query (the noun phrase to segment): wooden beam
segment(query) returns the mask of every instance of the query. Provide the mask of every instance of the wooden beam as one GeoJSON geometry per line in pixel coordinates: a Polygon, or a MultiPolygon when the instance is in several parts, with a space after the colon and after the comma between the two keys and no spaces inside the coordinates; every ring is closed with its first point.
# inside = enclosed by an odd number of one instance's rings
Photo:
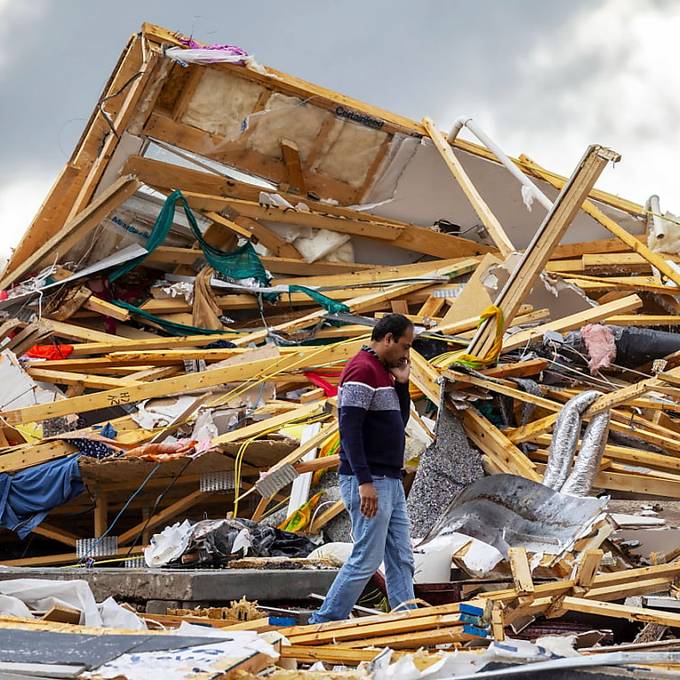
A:
{"type": "Polygon", "coordinates": [[[95,498],[94,521],[94,536],[97,538],[102,537],[108,528],[108,520],[109,498],[108,493],[101,488],[96,491],[95,498]]]}
{"type": "Polygon", "coordinates": [[[48,319],[43,319],[41,323],[54,335],[61,338],[69,340],[89,342],[110,342],[114,341],[121,342],[126,342],[129,346],[131,342],[138,342],[137,340],[133,341],[120,335],[115,335],[99,331],[75,324],[48,319]]]}
{"type": "Polygon", "coordinates": [[[37,380],[54,384],[73,385],[94,389],[109,389],[111,388],[132,386],[143,383],[133,379],[109,377],[63,371],[35,368],[27,369],[27,372],[31,377],[37,380]]]}
{"type": "MultiPolygon", "coordinates": [[[[284,239],[275,232],[256,221],[247,217],[237,216],[232,220],[227,218],[215,211],[207,211],[203,214],[215,223],[230,230],[234,233],[245,238],[253,237],[276,256],[297,259],[301,259],[301,255],[295,246],[284,239]]],[[[187,197],[193,208],[193,202],[190,193],[187,197]]]]}
{"type": "Polygon", "coordinates": [[[639,607],[628,606],[602,602],[567,596],[562,603],[562,607],[567,611],[628,620],[645,623],[655,623],[676,628],[680,628],[680,613],[657,610],[639,607]]]}
{"type": "MultiPolygon", "coordinates": [[[[159,337],[135,340],[134,347],[136,351],[203,346],[210,344],[218,340],[231,340],[234,336],[234,332],[224,333],[225,334],[180,336],[176,337],[159,337]]],[[[106,341],[83,342],[75,345],[71,357],[104,354],[131,347],[130,340],[114,336],[112,340],[106,341]]]]}
{"type": "Polygon", "coordinates": [[[316,517],[309,528],[309,533],[313,535],[318,533],[329,522],[345,510],[344,502],[340,501],[335,501],[332,505],[327,508],[316,517]]]}
{"type": "MultiPolygon", "coordinates": [[[[592,188],[608,162],[618,160],[619,155],[601,146],[590,146],[586,152],[573,174],[558,196],[551,209],[504,286],[494,302],[502,310],[506,325],[511,322],[519,307],[535,284],[555,248],[578,212],[583,201],[592,188]]],[[[489,318],[480,328],[468,348],[468,353],[482,357],[486,355],[494,342],[495,330],[495,321],[489,318]]]]}
{"type": "Polygon", "coordinates": [[[525,547],[509,547],[508,559],[510,563],[515,589],[520,596],[528,595],[535,590],[527,555],[525,547]]]}
{"type": "Polygon", "coordinates": [[[106,317],[110,317],[119,321],[129,321],[130,317],[130,312],[126,309],[95,296],[92,295],[83,303],[82,308],[96,313],[106,317]]]}
{"type": "Polygon", "coordinates": [[[223,434],[212,439],[211,447],[217,447],[229,443],[243,440],[263,434],[269,431],[275,431],[287,424],[294,421],[309,418],[322,412],[325,401],[304,405],[286,412],[223,434]]]}
{"type": "Polygon", "coordinates": [[[463,415],[463,425],[467,435],[475,446],[495,460],[499,461],[502,467],[510,470],[514,473],[540,483],[542,478],[535,469],[534,465],[521,450],[516,447],[507,437],[475,409],[471,408],[465,411],[463,415]]]}
{"type": "MultiPolygon", "coordinates": [[[[391,285],[379,292],[363,295],[344,302],[354,314],[374,309],[377,304],[407,295],[428,286],[428,281],[418,281],[414,283],[391,285]]],[[[274,325],[271,330],[278,333],[289,333],[316,323],[326,315],[325,310],[319,310],[292,321],[274,325]]],[[[422,276],[459,276],[473,269],[477,263],[475,259],[467,259],[452,265],[433,269],[422,276]]],[[[239,346],[243,346],[253,342],[260,342],[267,338],[268,330],[259,330],[241,337],[233,342],[239,346]]]]}
{"type": "Polygon", "coordinates": [[[585,590],[590,588],[599,567],[604,554],[602,550],[598,549],[585,551],[581,554],[574,579],[577,586],[585,590]]]}
{"type": "Polygon", "coordinates": [[[4,412],[3,416],[8,423],[14,424],[37,421],[70,414],[87,412],[107,407],[136,402],[144,399],[175,394],[242,380],[255,376],[266,370],[273,370],[294,362],[294,357],[285,357],[277,361],[265,359],[235,366],[214,369],[165,379],[150,383],[143,383],[129,387],[112,389],[81,396],[4,412]]]}
{"type": "Polygon", "coordinates": [[[455,155],[452,148],[445,137],[436,127],[430,118],[424,117],[422,124],[447,167],[468,199],[487,231],[491,239],[502,254],[507,256],[516,250],[503,228],[478,191],[464,169],[462,164],[455,155]]]}
{"type": "MultiPolygon", "coordinates": [[[[29,567],[52,566],[61,566],[70,564],[77,565],[80,557],[74,552],[72,553],[65,553],[34,557],[3,560],[2,564],[7,567],[29,567]]],[[[113,557],[127,557],[129,550],[127,547],[117,551],[114,556],[110,556],[104,559],[110,559],[113,557]]],[[[137,546],[129,553],[132,555],[139,555],[143,553],[145,546],[137,546]]]]}
{"type": "Polygon", "coordinates": [[[294,141],[286,139],[281,139],[280,144],[283,160],[288,172],[288,183],[291,190],[306,196],[307,193],[298,146],[294,141]]]}
{"type": "Polygon", "coordinates": [[[118,541],[119,545],[124,545],[135,539],[144,529],[151,530],[176,516],[189,510],[197,503],[211,495],[212,494],[197,490],[181,498],[151,517],[141,522],[119,536],[118,541]]]}
{"type": "Polygon", "coordinates": [[[66,224],[53,236],[39,247],[28,257],[11,271],[6,274],[0,282],[0,289],[5,289],[38,267],[40,263],[49,258],[51,262],[59,262],[73,245],[86,238],[89,233],[110,213],[136,192],[141,185],[134,177],[126,176],[116,181],[113,185],[99,195],[93,202],[66,224]]]}
{"type": "Polygon", "coordinates": [[[491,252],[492,248],[466,239],[438,232],[425,227],[385,220],[377,216],[360,213],[352,216],[338,215],[318,205],[308,213],[285,210],[271,206],[264,207],[255,202],[187,192],[187,198],[191,204],[204,211],[221,211],[228,208],[241,217],[316,228],[324,228],[332,231],[388,241],[392,246],[441,258],[463,257],[491,252]]]}
{"type": "Polygon", "coordinates": [[[281,658],[294,659],[301,663],[312,663],[319,661],[330,663],[334,665],[356,665],[362,662],[367,662],[372,660],[383,650],[369,649],[349,649],[335,645],[321,646],[285,645],[281,647],[281,658]]]}
{"type": "Polygon", "coordinates": [[[585,325],[606,320],[613,316],[626,313],[642,307],[643,301],[636,295],[631,295],[619,300],[590,308],[585,311],[574,314],[513,334],[503,342],[503,351],[508,352],[542,339],[545,334],[550,331],[555,331],[563,333],[572,330],[579,329],[585,325]]]}
{"type": "Polygon", "coordinates": [[[72,533],[44,522],[43,522],[31,530],[34,534],[51,539],[74,548],[79,537],[72,533]]]}
{"type": "MultiPolygon", "coordinates": [[[[664,256],[649,249],[645,243],[612,220],[590,201],[586,200],[582,204],[582,209],[602,226],[637,253],[669,279],[680,286],[680,274],[668,264],[664,256]]],[[[531,166],[533,172],[557,189],[561,189],[564,183],[552,177],[542,168],[525,156],[520,156],[523,163],[531,166]]]]}

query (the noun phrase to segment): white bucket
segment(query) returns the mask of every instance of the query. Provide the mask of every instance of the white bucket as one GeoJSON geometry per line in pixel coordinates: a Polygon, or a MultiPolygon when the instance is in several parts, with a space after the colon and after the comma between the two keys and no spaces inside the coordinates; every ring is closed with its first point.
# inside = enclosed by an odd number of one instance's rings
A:
{"type": "Polygon", "coordinates": [[[441,549],[425,553],[414,553],[415,566],[414,583],[422,584],[433,583],[447,583],[450,581],[452,558],[452,552],[450,548],[441,549]]]}

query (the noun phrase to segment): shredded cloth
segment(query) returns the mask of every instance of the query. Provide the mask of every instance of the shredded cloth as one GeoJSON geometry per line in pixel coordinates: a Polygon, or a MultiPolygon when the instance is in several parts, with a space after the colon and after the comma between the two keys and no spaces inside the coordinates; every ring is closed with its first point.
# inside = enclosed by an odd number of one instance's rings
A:
{"type": "Polygon", "coordinates": [[[25,354],[25,356],[34,359],[59,360],[68,358],[73,351],[73,345],[67,344],[52,344],[48,345],[33,345],[25,354]]]}
{"type": "Polygon", "coordinates": [[[24,539],[44,520],[50,510],[67,502],[84,491],[84,485],[81,478],[78,462],[78,454],[68,457],[51,461],[28,468],[12,474],[0,474],[0,526],[16,532],[20,539],[24,539]]]}
{"type": "Polygon", "coordinates": [[[194,293],[192,313],[192,324],[197,327],[212,330],[223,330],[223,325],[219,318],[222,312],[216,300],[216,297],[210,283],[215,270],[212,267],[206,266],[201,271],[196,278],[194,286],[194,293]]]}
{"type": "Polygon", "coordinates": [[[589,366],[591,374],[595,374],[599,370],[603,368],[608,368],[616,358],[617,350],[615,338],[610,328],[600,324],[591,324],[584,326],[581,330],[581,336],[586,346],[589,357],[589,366]]]}
{"type": "MultiPolygon", "coordinates": [[[[124,263],[110,274],[108,278],[109,283],[113,283],[134,269],[144,261],[149,254],[165,241],[172,227],[177,203],[182,207],[194,237],[197,241],[208,263],[217,272],[228,279],[254,279],[261,286],[269,286],[270,277],[250,241],[246,241],[243,245],[229,252],[222,251],[212,246],[204,239],[188,203],[180,191],[176,189],[167,198],[155,221],[145,246],[147,253],[124,263]]],[[[305,286],[289,285],[289,292],[301,292],[308,296],[329,312],[334,313],[350,311],[347,306],[305,286]]],[[[113,303],[149,320],[159,323],[168,331],[177,330],[192,331],[191,327],[184,326],[173,322],[167,322],[121,300],[113,299],[113,303]]],[[[275,301],[278,295],[269,293],[262,296],[269,301],[275,301]]],[[[215,332],[204,329],[195,332],[200,333],[215,332]]]]}
{"type": "Polygon", "coordinates": [[[126,452],[126,457],[142,459],[157,462],[164,462],[189,455],[195,452],[198,440],[182,440],[172,443],[145,443],[126,452]]]}

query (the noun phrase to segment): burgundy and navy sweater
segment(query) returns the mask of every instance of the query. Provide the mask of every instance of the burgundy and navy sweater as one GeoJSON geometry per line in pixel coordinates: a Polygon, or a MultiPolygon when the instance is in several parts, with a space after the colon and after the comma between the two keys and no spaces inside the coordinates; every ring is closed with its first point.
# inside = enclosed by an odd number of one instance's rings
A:
{"type": "Polygon", "coordinates": [[[371,482],[374,475],[383,475],[401,479],[402,474],[405,440],[405,426],[409,419],[410,405],[408,383],[398,383],[372,350],[363,347],[347,364],[340,378],[339,401],[340,457],[339,474],[355,474],[360,484],[371,482]]]}

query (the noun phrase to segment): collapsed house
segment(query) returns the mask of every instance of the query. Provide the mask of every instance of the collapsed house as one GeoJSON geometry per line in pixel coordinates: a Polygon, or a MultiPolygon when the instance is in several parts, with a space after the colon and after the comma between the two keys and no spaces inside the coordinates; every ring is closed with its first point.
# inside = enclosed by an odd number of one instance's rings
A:
{"type": "MultiPolygon", "coordinates": [[[[677,663],[672,655],[620,647],[616,661],[597,643],[629,640],[619,621],[638,621],[658,648],[673,648],[665,630],[680,627],[672,581],[680,574],[680,539],[654,511],[614,513],[616,501],[663,503],[680,498],[677,404],[680,351],[676,217],[662,213],[656,196],[642,206],[593,188],[618,153],[591,145],[568,180],[523,156],[512,160],[470,119],[460,118],[445,135],[427,118],[418,123],[260,65],[253,56],[231,45],[206,46],[148,23],[127,44],[73,153],[1,274],[1,520],[6,580],[25,567],[87,566],[96,566],[260,570],[250,598],[299,601],[330,584],[343,550],[318,543],[350,540],[334,477],[338,446],[335,397],[342,364],[365,343],[378,317],[393,311],[408,315],[418,330],[412,358],[412,417],[407,429],[408,499],[417,551],[419,594],[428,607],[317,626],[289,625],[252,606],[247,621],[204,606],[208,596],[144,595],[133,585],[130,599],[164,601],[164,612],[141,614],[146,624],[170,627],[199,623],[245,635],[239,648],[249,652],[220,671],[265,669],[278,659],[357,666],[378,677],[443,677],[472,673],[500,657],[550,663],[563,653],[531,645],[503,648],[506,636],[537,640],[551,618],[563,617],[566,632],[601,631],[580,641],[579,664],[677,663]],[[630,528],[666,533],[636,538],[630,528]],[[430,649],[417,664],[407,652],[430,649]],[[646,606],[624,601],[652,595],[646,606]]],[[[30,616],[45,609],[45,594],[28,596],[0,582],[0,590],[37,644],[54,629],[30,616]]],[[[65,620],[70,636],[104,625],[104,615],[86,620],[80,594],[65,620]]],[[[112,660],[75,657],[71,663],[88,671],[112,660]]],[[[132,627],[128,615],[112,609],[112,628],[132,627]]],[[[149,660],[177,640],[148,647],[149,660]]],[[[121,660],[109,676],[131,671],[121,660]]],[[[0,635],[20,625],[4,621],[0,635]]],[[[125,600],[124,586],[109,587],[125,600]]]]}

